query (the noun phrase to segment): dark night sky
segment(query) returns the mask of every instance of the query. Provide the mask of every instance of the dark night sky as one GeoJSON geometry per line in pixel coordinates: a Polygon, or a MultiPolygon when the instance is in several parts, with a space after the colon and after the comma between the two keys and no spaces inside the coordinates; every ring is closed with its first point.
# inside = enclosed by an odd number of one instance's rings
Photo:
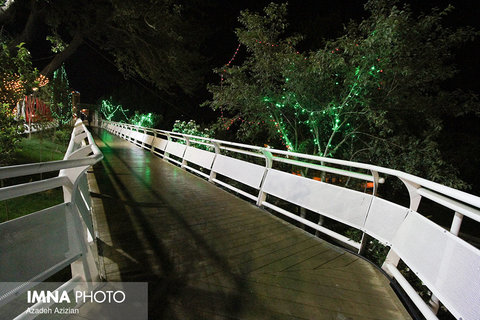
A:
{"type": "MultiPolygon", "coordinates": [[[[74,89],[80,91],[82,95],[82,102],[89,103],[96,103],[100,97],[110,96],[113,91],[126,85],[137,87],[146,94],[152,94],[152,100],[158,99],[160,104],[165,97],[148,85],[138,79],[132,80],[125,80],[112,63],[112,57],[100,51],[91,42],[81,46],[78,50],[67,62],[67,71],[71,85],[74,89]]],[[[328,1],[320,0],[318,1],[289,1],[289,16],[290,30],[306,35],[306,39],[299,45],[300,50],[305,49],[313,49],[315,43],[324,38],[330,38],[340,35],[344,24],[351,19],[359,19],[364,16],[363,5],[364,1],[350,1],[346,0],[328,1]]],[[[271,0],[243,1],[212,1],[216,10],[208,11],[206,23],[215,31],[205,44],[202,53],[210,59],[210,69],[227,63],[238,44],[234,34],[234,29],[238,26],[237,17],[240,10],[248,8],[253,11],[261,11],[271,0]]],[[[471,25],[479,28],[478,17],[480,6],[478,1],[455,1],[442,0],[438,1],[416,1],[410,4],[416,12],[427,11],[434,6],[442,8],[453,2],[456,9],[450,16],[447,22],[452,25],[471,25]]],[[[473,44],[463,50],[459,50],[457,62],[463,71],[457,77],[458,87],[479,91],[478,82],[475,75],[480,68],[476,58],[480,52],[473,44]]],[[[208,98],[207,92],[200,90],[197,96],[187,100],[193,104],[197,104],[208,98]]],[[[207,82],[213,82],[218,81],[217,76],[210,73],[207,77],[207,82]]]]}

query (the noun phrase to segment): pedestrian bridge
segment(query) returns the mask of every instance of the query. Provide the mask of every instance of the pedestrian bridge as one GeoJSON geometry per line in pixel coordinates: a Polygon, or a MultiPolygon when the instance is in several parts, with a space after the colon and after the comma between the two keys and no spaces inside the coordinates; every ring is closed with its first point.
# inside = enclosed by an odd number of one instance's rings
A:
{"type": "Polygon", "coordinates": [[[104,121],[101,128],[93,128],[94,136],[79,122],[75,128],[64,161],[0,168],[0,179],[59,170],[58,177],[0,189],[0,200],[60,187],[64,189],[65,203],[0,225],[0,305],[11,306],[15,297],[29,289],[34,281],[43,281],[66,266],[71,266],[72,278],[64,286],[77,281],[91,282],[99,278],[110,281],[149,281],[149,314],[151,319],[408,319],[421,313],[426,319],[436,319],[436,312],[441,305],[458,319],[480,319],[480,250],[458,237],[464,216],[479,223],[480,198],[402,172],[370,165],[293,153],[104,121]],[[402,206],[381,198],[378,188],[385,178],[399,178],[407,188],[411,204],[402,206]],[[451,210],[451,227],[447,230],[416,212],[423,197],[451,210]],[[391,248],[381,271],[361,255],[371,238],[391,248]],[[426,304],[400,270],[403,263],[433,292],[426,304]]]}

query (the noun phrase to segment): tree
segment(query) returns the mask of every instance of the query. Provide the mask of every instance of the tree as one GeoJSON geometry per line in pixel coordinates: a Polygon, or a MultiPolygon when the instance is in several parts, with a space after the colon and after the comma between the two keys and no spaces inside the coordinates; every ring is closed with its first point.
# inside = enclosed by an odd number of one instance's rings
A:
{"type": "Polygon", "coordinates": [[[172,132],[177,132],[198,137],[213,138],[213,134],[212,130],[208,128],[204,128],[202,129],[200,125],[195,122],[195,120],[189,120],[188,122],[179,120],[176,120],[173,126],[172,132]]]}
{"type": "Polygon", "coordinates": [[[138,126],[150,128],[156,128],[161,121],[163,120],[163,116],[155,113],[141,113],[137,111],[135,111],[133,115],[128,119],[128,123],[138,126]]]}
{"type": "Polygon", "coordinates": [[[118,68],[127,76],[140,76],[165,92],[179,88],[187,93],[192,93],[201,80],[200,74],[203,60],[196,50],[201,37],[200,28],[192,27],[192,21],[182,13],[185,8],[173,0],[154,0],[135,2],[124,0],[73,1],[63,0],[52,1],[16,0],[0,12],[0,23],[9,27],[15,35],[10,44],[10,48],[22,42],[31,44],[44,25],[48,31],[47,38],[52,44],[55,54],[51,61],[42,69],[41,74],[49,78],[83,43],[99,47],[112,55],[118,68]],[[15,31],[15,26],[26,11],[28,16],[21,31],[15,31]]]}
{"type": "Polygon", "coordinates": [[[128,120],[128,117],[126,113],[130,110],[124,109],[122,105],[113,103],[111,96],[110,99],[103,100],[101,101],[100,112],[101,113],[103,118],[109,121],[124,122],[128,120]]]}
{"type": "Polygon", "coordinates": [[[19,44],[14,50],[9,50],[5,40],[2,38],[0,42],[0,144],[0,167],[11,164],[19,139],[21,130],[20,123],[15,119],[14,108],[17,102],[27,94],[32,92],[32,88],[39,86],[38,71],[32,67],[30,54],[23,44],[19,44]]]}
{"type": "Polygon", "coordinates": [[[299,36],[287,36],[286,5],[271,4],[265,8],[264,15],[242,11],[239,20],[244,27],[235,30],[239,41],[246,48],[249,55],[241,65],[217,69],[224,79],[221,84],[209,87],[214,99],[206,104],[215,109],[221,109],[224,116],[220,121],[227,129],[238,125],[238,138],[251,138],[261,133],[267,134],[270,141],[280,141],[290,150],[377,164],[421,175],[435,181],[458,187],[466,186],[457,176],[453,167],[442,160],[437,141],[442,125],[442,116],[462,110],[462,92],[442,89],[442,83],[453,76],[456,70],[452,62],[452,50],[475,36],[476,32],[469,28],[448,29],[442,26],[442,18],[453,8],[449,7],[442,11],[435,9],[428,15],[415,16],[406,5],[400,8],[393,1],[371,0],[364,5],[370,16],[359,23],[350,22],[341,38],[324,42],[323,49],[301,53],[295,49],[299,36]]]}
{"type": "Polygon", "coordinates": [[[49,84],[49,91],[48,93],[50,101],[50,109],[54,118],[56,119],[61,126],[68,124],[72,119],[72,101],[69,84],[65,68],[63,65],[62,67],[54,72],[52,79],[49,84]]]}
{"type": "Polygon", "coordinates": [[[20,133],[19,123],[16,121],[9,105],[4,103],[0,103],[0,166],[10,165],[12,163],[13,157],[19,141],[20,133]]]}
{"type": "Polygon", "coordinates": [[[27,94],[32,93],[32,88],[40,86],[39,85],[38,69],[33,68],[29,51],[25,48],[23,43],[19,44],[14,50],[9,50],[7,45],[5,39],[1,39],[0,44],[0,75],[1,79],[0,88],[0,103],[10,105],[12,109],[19,100],[27,94]]]}

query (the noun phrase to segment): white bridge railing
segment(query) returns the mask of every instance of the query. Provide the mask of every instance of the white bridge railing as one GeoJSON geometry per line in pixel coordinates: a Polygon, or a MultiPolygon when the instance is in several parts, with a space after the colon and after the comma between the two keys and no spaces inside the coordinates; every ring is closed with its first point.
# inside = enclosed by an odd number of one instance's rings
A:
{"type": "Polygon", "coordinates": [[[102,127],[119,136],[215,183],[253,200],[259,206],[266,207],[347,244],[361,252],[365,244],[365,233],[391,248],[382,268],[396,280],[427,319],[437,319],[436,314],[440,302],[458,319],[480,319],[480,250],[458,237],[463,217],[467,217],[480,223],[480,198],[403,172],[377,166],[247,145],[113,122],[103,121],[102,127]],[[410,203],[407,208],[381,198],[378,194],[378,185],[385,180],[379,176],[398,177],[408,189],[410,203]],[[452,216],[451,227],[447,230],[418,213],[418,207],[423,197],[451,210],[452,216]],[[411,269],[433,294],[429,304],[425,303],[397,268],[400,259],[411,269]],[[362,239],[359,243],[320,224],[324,216],[364,232],[362,239]],[[307,177],[292,173],[290,168],[300,168],[302,172],[319,173],[319,177],[307,177]],[[307,218],[307,210],[309,215],[316,214],[321,218],[319,224],[307,218]],[[340,176],[341,185],[332,183],[335,178],[330,175],[340,176]],[[293,207],[301,207],[299,214],[287,210],[293,207]],[[371,186],[370,192],[365,192],[365,186],[371,186]]]}
{"type": "Polygon", "coordinates": [[[39,132],[44,130],[48,130],[53,128],[58,127],[58,121],[54,120],[55,121],[43,122],[25,123],[23,125],[23,134],[29,134],[39,132]]]}
{"type": "MultiPolygon", "coordinates": [[[[59,171],[59,176],[0,188],[0,201],[6,200],[62,187],[64,196],[63,203],[0,224],[0,306],[3,306],[34,286],[36,282],[41,282],[70,265],[72,272],[72,279],[62,285],[62,289],[72,289],[76,282],[84,282],[87,287],[93,282],[98,280],[98,271],[95,260],[96,248],[94,241],[95,236],[91,214],[91,201],[85,173],[89,167],[102,159],[103,155],[95,144],[92,135],[80,121],[76,121],[67,150],[63,160],[12,166],[0,168],[0,179],[4,179],[59,171]]],[[[25,312],[15,319],[20,319],[32,317],[25,312]]]]}

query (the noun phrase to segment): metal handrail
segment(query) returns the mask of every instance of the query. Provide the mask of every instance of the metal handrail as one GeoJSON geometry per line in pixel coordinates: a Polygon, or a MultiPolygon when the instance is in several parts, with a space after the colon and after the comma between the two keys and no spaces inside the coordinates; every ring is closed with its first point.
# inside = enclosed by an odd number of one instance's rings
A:
{"type": "MultiPolygon", "coordinates": [[[[387,175],[394,176],[406,181],[423,186],[428,189],[435,191],[448,197],[462,201],[475,207],[480,208],[480,197],[444,185],[407,173],[397,170],[369,164],[338,159],[305,154],[277,149],[268,148],[268,151],[273,154],[283,155],[287,157],[294,157],[321,162],[339,165],[346,167],[351,167],[373,171],[387,175]]],[[[223,146],[230,146],[243,148],[261,152],[265,147],[254,146],[245,144],[222,140],[202,137],[164,130],[147,128],[135,125],[123,124],[130,128],[141,129],[147,129],[159,133],[168,134],[185,138],[193,138],[206,141],[215,142],[223,146]]],[[[480,222],[480,216],[472,215],[471,218],[480,222]]]]}
{"type": "MultiPolygon", "coordinates": [[[[304,186],[330,191],[337,188],[348,197],[356,197],[370,203],[365,207],[364,222],[353,222],[344,217],[328,216],[354,227],[372,236],[391,248],[382,268],[401,285],[427,319],[436,319],[435,314],[439,306],[439,298],[456,317],[470,318],[462,313],[467,309],[480,318],[480,310],[451,296],[451,292],[432,280],[432,276],[423,269],[432,267],[415,258],[415,248],[422,245],[417,243],[406,244],[399,240],[408,241],[402,238],[409,235],[407,226],[419,227],[421,231],[430,232],[435,235],[451,234],[446,239],[449,248],[457,244],[465,252],[470,252],[465,257],[471,265],[471,269],[480,264],[480,251],[458,237],[463,217],[466,216],[480,223],[480,197],[463,192],[420,177],[397,170],[374,165],[243,144],[121,123],[102,121],[102,127],[172,162],[209,180],[255,201],[257,205],[267,207],[355,248],[361,253],[365,244],[365,237],[358,243],[322,226],[307,220],[304,216],[292,213],[268,201],[270,195],[277,197],[272,186],[271,176],[290,182],[297,182],[304,186]],[[272,169],[273,164],[278,162],[323,171],[374,183],[372,193],[361,196],[357,191],[341,191],[347,188],[338,186],[327,187],[325,182],[313,182],[309,179],[272,169]],[[392,176],[400,179],[407,189],[410,199],[409,207],[404,207],[379,198],[377,191],[378,185],[384,181],[383,176],[392,176]],[[450,229],[446,230],[419,215],[417,211],[422,198],[427,198],[450,210],[454,213],[450,229]],[[225,150],[235,153],[251,155],[265,159],[265,170],[260,170],[247,160],[241,162],[263,177],[251,180],[243,179],[228,168],[229,163],[239,162],[221,154],[225,150]],[[417,275],[434,293],[429,305],[425,304],[408,282],[398,270],[397,266],[400,260],[408,260],[409,266],[417,275]],[[253,195],[217,178],[217,174],[230,175],[230,178],[258,190],[258,195],[253,195]],[[188,143],[194,139],[214,147],[215,152],[196,151],[194,144],[188,143]],[[386,229],[392,229],[388,238],[380,234],[384,231],[377,229],[383,226],[374,223],[385,224],[386,229]],[[172,138],[187,141],[182,148],[172,138]],[[391,219],[396,219],[395,223],[386,220],[382,221],[384,213],[391,219]],[[135,135],[122,131],[122,129],[134,131],[135,135]],[[347,169],[340,169],[335,166],[340,166],[347,169]]],[[[293,196],[287,195],[285,199],[281,198],[322,215],[324,209],[312,207],[306,199],[297,199],[293,196]]],[[[480,281],[477,276],[472,282],[464,284],[468,289],[480,287],[480,281]]],[[[439,267],[457,272],[448,259],[443,258],[439,263],[449,263],[439,267]]],[[[443,248],[435,248],[441,252],[443,248]]],[[[326,199],[331,202],[336,199],[326,199]]]]}
{"type": "MultiPolygon", "coordinates": [[[[0,232],[9,232],[10,225],[14,225],[42,221],[48,222],[51,215],[65,214],[64,220],[71,226],[73,234],[69,234],[69,245],[79,249],[61,261],[52,261],[53,265],[37,274],[32,274],[30,279],[15,287],[0,287],[0,306],[7,303],[32,287],[35,281],[41,281],[70,265],[72,269],[72,280],[83,282],[89,288],[94,281],[99,281],[99,275],[94,256],[95,246],[91,214],[91,201],[89,193],[82,190],[81,186],[86,184],[86,172],[89,167],[102,159],[103,155],[97,146],[91,134],[80,120],[77,120],[73,129],[67,150],[63,160],[47,162],[18,165],[0,168],[0,179],[4,179],[49,172],[59,171],[58,176],[37,181],[9,186],[0,188],[0,200],[9,199],[44,191],[59,187],[63,187],[64,203],[12,220],[0,224],[0,232]],[[40,216],[42,220],[38,220],[40,216]]],[[[18,265],[17,268],[26,268],[26,266],[18,265]]],[[[17,264],[14,260],[6,263],[17,264]]],[[[48,248],[40,248],[44,250],[51,250],[48,248]]],[[[46,235],[50,230],[45,230],[46,235]]],[[[4,279],[7,275],[1,275],[4,279]]],[[[0,251],[0,262],[2,257],[0,251]]],[[[4,271],[0,270],[0,274],[4,271]]]]}
{"type": "MultiPolygon", "coordinates": [[[[273,154],[278,154],[290,157],[295,157],[329,163],[349,167],[353,167],[370,171],[374,171],[397,177],[425,187],[438,192],[452,198],[455,198],[476,207],[480,207],[480,197],[446,186],[440,184],[420,177],[397,170],[369,164],[363,163],[311,155],[288,151],[269,148],[268,150],[273,154]]],[[[144,127],[130,124],[117,123],[127,128],[147,130],[163,134],[169,134],[173,136],[178,136],[184,138],[193,138],[206,141],[215,142],[221,145],[225,145],[243,148],[257,151],[261,151],[264,147],[250,145],[234,142],[216,139],[201,137],[182,133],[144,127]]],[[[109,123],[108,121],[104,121],[105,123],[109,123]]]]}

